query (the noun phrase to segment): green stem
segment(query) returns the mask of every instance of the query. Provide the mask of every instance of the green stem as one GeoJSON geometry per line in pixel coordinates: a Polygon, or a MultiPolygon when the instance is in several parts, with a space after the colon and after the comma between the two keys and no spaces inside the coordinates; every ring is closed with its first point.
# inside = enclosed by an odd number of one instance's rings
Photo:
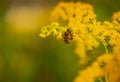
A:
{"type": "Polygon", "coordinates": [[[108,82],[108,77],[106,71],[105,74],[105,82],[108,82]]]}
{"type": "Polygon", "coordinates": [[[97,79],[101,82],[104,82],[101,78],[97,79]]]}
{"type": "Polygon", "coordinates": [[[102,42],[104,46],[106,53],[108,53],[108,51],[107,46],[105,42],[102,42]]]}

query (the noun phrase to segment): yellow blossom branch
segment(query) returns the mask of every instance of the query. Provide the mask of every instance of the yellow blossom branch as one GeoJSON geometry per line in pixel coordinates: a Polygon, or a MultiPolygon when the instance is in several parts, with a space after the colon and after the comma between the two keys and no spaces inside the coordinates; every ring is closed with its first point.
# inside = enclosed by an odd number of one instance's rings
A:
{"type": "MultiPolygon", "coordinates": [[[[119,61],[120,63],[120,59],[117,57],[119,54],[120,49],[119,45],[120,47],[120,12],[114,13],[113,17],[111,22],[107,21],[101,22],[102,21],[97,21],[96,16],[93,9],[92,5],[85,3],[79,2],[73,3],[75,2],[60,2],[53,10],[51,14],[51,20],[56,22],[54,22],[49,25],[42,27],[41,26],[41,31],[39,35],[39,36],[44,38],[52,34],[58,39],[62,39],[68,44],[70,40],[73,40],[76,46],[76,52],[78,55],[80,59],[80,62],[87,64],[86,62],[89,62],[92,55],[96,55],[97,56],[95,60],[91,60],[93,61],[90,66],[88,66],[83,70],[80,71],[74,82],[88,82],[89,79],[89,82],[94,82],[95,80],[95,78],[99,78],[99,77],[103,76],[103,73],[106,73],[104,74],[106,82],[109,82],[108,73],[112,74],[114,70],[112,70],[108,67],[112,66],[108,63],[111,62],[116,66],[115,61],[113,58],[119,61]],[[89,57],[87,53],[89,51],[94,52],[96,51],[94,50],[100,46],[100,42],[103,44],[106,52],[102,55],[101,53],[100,55],[92,53],[89,57]],[[99,64],[99,57],[100,59],[100,60],[105,62],[105,66],[101,67],[99,64]],[[108,48],[110,46],[113,51],[111,51],[112,55],[110,53],[109,55],[110,51],[108,48]],[[86,75],[87,72],[92,75],[86,75]],[[118,55],[113,55],[117,53],[118,55]],[[110,71],[106,70],[108,69],[112,71],[110,71]],[[54,23],[57,22],[59,23],[54,23]],[[115,51],[116,53],[114,53],[115,51]],[[84,58],[84,62],[83,60],[84,58]],[[63,25],[65,26],[62,26],[63,25]],[[88,80],[85,80],[86,79],[88,80]]],[[[118,74],[116,73],[116,77],[120,74],[118,74]]],[[[114,66],[110,67],[113,68],[114,68],[114,66]]],[[[99,79],[102,82],[104,82],[103,81],[99,79]]],[[[116,80],[116,78],[114,79],[116,80]]]]}

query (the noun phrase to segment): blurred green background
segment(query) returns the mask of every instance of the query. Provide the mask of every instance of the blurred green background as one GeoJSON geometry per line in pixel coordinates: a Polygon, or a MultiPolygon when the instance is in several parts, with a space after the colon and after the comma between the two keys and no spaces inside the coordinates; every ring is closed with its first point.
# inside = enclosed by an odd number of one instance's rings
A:
{"type": "MultiPolygon", "coordinates": [[[[68,45],[61,41],[56,40],[55,38],[51,36],[46,38],[47,39],[43,39],[38,36],[40,31],[41,30],[39,30],[42,25],[46,25],[50,23],[49,18],[49,14],[50,12],[53,8],[60,0],[0,0],[0,82],[73,82],[74,78],[75,78],[79,69],[78,62],[78,58],[74,51],[75,47],[74,43],[71,43],[68,45]]],[[[111,20],[111,17],[113,13],[120,10],[120,0],[115,0],[117,1],[111,0],[81,0],[81,1],[90,3],[94,6],[95,12],[97,16],[97,19],[101,21],[107,20],[111,20]]],[[[79,0],[63,0],[66,1],[73,1],[75,2],[79,0]]]]}

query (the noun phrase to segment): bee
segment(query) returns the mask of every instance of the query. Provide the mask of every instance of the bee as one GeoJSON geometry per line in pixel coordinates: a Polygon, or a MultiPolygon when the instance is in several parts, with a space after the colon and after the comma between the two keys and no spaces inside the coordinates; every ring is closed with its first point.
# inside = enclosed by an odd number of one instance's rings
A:
{"type": "Polygon", "coordinates": [[[63,33],[63,38],[65,43],[68,44],[69,44],[69,41],[72,40],[73,40],[73,34],[72,30],[68,29],[63,33]]]}

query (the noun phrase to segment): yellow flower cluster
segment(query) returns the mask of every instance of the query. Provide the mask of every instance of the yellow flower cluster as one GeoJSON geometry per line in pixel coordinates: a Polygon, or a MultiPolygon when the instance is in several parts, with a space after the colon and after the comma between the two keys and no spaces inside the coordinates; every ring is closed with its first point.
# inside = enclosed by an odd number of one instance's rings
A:
{"type": "Polygon", "coordinates": [[[94,62],[90,65],[92,66],[89,66],[86,68],[82,70],[81,69],[78,75],[75,79],[74,82],[94,82],[96,78],[101,77],[105,76],[104,75],[104,71],[100,66],[99,62],[97,61],[94,62]]]}
{"type": "Polygon", "coordinates": [[[100,82],[119,82],[120,74],[119,75],[120,70],[119,68],[120,64],[119,66],[117,60],[116,62],[116,57],[113,56],[115,55],[109,54],[104,54],[100,56],[99,56],[96,61],[95,61],[89,66],[87,68],[80,71],[78,76],[75,78],[74,82],[95,82],[95,80],[99,81],[100,82]],[[104,78],[104,79],[101,78],[105,77],[104,78]]]}
{"type": "MultiPolygon", "coordinates": [[[[119,81],[120,77],[120,73],[119,75],[120,70],[120,66],[118,60],[115,56],[114,54],[104,54],[98,58],[98,63],[99,61],[100,65],[104,64],[104,66],[102,66],[103,69],[106,74],[107,78],[106,77],[107,82],[119,82],[120,80],[119,81]]],[[[106,82],[106,81],[105,80],[105,82],[106,82]]]]}
{"type": "Polygon", "coordinates": [[[63,39],[66,43],[69,43],[70,40],[73,40],[75,43],[76,47],[75,51],[80,59],[80,66],[84,65],[86,67],[82,70],[80,70],[80,71],[74,82],[95,82],[96,79],[100,81],[98,82],[104,82],[104,79],[102,79],[103,77],[105,78],[105,82],[120,82],[120,74],[118,73],[120,70],[120,53],[119,55],[120,47],[120,12],[114,13],[114,15],[112,17],[112,21],[105,21],[103,22],[97,21],[96,16],[93,9],[92,5],[85,3],[79,2],[73,3],[75,2],[60,2],[54,9],[51,14],[51,19],[53,22],[51,25],[48,25],[41,28],[41,31],[40,36],[44,38],[48,36],[52,33],[53,33],[53,35],[59,39],[63,39]],[[104,50],[101,55],[101,52],[95,53],[95,49],[99,48],[99,47],[103,46],[104,50]],[[89,66],[87,66],[89,62],[90,63],[89,66]],[[59,22],[57,23],[53,23],[55,22],[59,22]]]}
{"type": "MultiPolygon", "coordinates": [[[[60,2],[55,8],[51,14],[51,20],[55,21],[56,23],[56,21],[60,23],[61,20],[63,24],[63,22],[66,23],[64,27],[66,29],[64,30],[65,32],[67,27],[67,29],[71,29],[73,32],[72,31],[74,39],[74,40],[78,41],[81,40],[85,45],[88,49],[92,49],[94,47],[98,46],[99,43],[98,43],[94,37],[91,32],[92,32],[93,26],[96,21],[96,15],[94,14],[92,6],[89,4],[84,3],[80,2],[75,3],[71,2],[70,3],[64,2],[60,2]],[[89,38],[89,42],[88,40],[89,38]]],[[[52,30],[52,25],[51,28],[52,30]]],[[[47,30],[46,32],[48,32],[47,30]]]]}
{"type": "Polygon", "coordinates": [[[48,36],[53,33],[53,35],[57,37],[59,39],[63,38],[62,37],[62,35],[66,28],[61,26],[57,23],[52,23],[52,24],[41,28],[41,33],[38,35],[41,36],[43,38],[44,38],[48,36]]]}
{"type": "Polygon", "coordinates": [[[62,19],[64,21],[73,22],[71,24],[75,23],[75,21],[78,22],[78,21],[81,22],[91,22],[95,19],[96,15],[94,14],[92,6],[89,4],[84,3],[80,2],[75,2],[77,3],[72,2],[66,3],[68,2],[60,2],[54,9],[52,13],[51,14],[51,20],[55,21],[59,21],[57,20],[62,19]]]}

